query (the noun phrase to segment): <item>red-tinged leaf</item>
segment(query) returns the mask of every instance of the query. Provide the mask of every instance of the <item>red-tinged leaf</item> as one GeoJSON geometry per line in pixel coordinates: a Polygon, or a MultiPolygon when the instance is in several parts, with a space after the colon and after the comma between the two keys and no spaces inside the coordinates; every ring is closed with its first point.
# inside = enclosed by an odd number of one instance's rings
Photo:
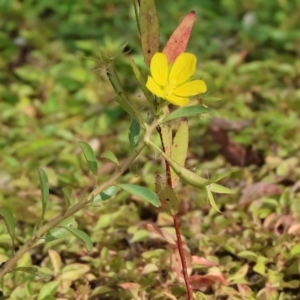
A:
{"type": "Polygon", "coordinates": [[[276,185],[271,183],[263,182],[257,182],[247,187],[243,190],[243,194],[239,201],[239,204],[243,205],[247,205],[251,203],[253,201],[266,196],[270,196],[280,194],[282,193],[282,189],[280,188],[276,185]]]}
{"type": "Polygon", "coordinates": [[[199,289],[205,287],[209,287],[216,283],[222,284],[224,285],[228,285],[228,283],[226,279],[224,277],[218,270],[217,268],[211,268],[216,270],[214,270],[205,275],[194,275],[189,277],[189,280],[191,285],[193,289],[199,289]]]}
{"type": "Polygon", "coordinates": [[[194,275],[189,277],[189,282],[191,286],[194,290],[200,289],[204,287],[209,287],[213,285],[214,283],[214,281],[208,278],[207,278],[203,275],[194,275]]]}
{"type": "Polygon", "coordinates": [[[128,282],[124,283],[118,284],[118,286],[126,290],[137,289],[139,289],[141,286],[139,284],[132,282],[128,282]]]}
{"type": "Polygon", "coordinates": [[[224,285],[228,285],[228,283],[224,276],[223,276],[218,268],[214,267],[210,269],[209,270],[208,274],[204,275],[207,277],[205,278],[208,278],[224,285]]]}
{"type": "Polygon", "coordinates": [[[253,293],[250,287],[245,284],[237,284],[237,286],[238,290],[242,297],[246,298],[247,296],[250,297],[254,294],[253,293]]]}
{"type": "MultiPolygon", "coordinates": [[[[172,146],[171,154],[171,158],[180,165],[184,167],[187,154],[188,150],[189,134],[188,120],[186,118],[182,119],[181,119],[177,132],[176,132],[172,146]]],[[[179,182],[180,178],[174,171],[175,170],[171,169],[171,174],[172,188],[176,187],[179,182]]]]}
{"type": "Polygon", "coordinates": [[[167,231],[156,226],[156,225],[150,223],[149,223],[142,224],[142,226],[149,231],[158,235],[162,238],[168,243],[174,246],[177,246],[176,241],[173,235],[167,231]]]}
{"type": "Polygon", "coordinates": [[[165,53],[168,59],[168,63],[170,64],[174,62],[178,55],[179,55],[185,51],[188,42],[190,37],[191,32],[195,18],[195,12],[191,11],[182,21],[179,25],[175,30],[169,39],[163,50],[163,53],[165,53]]]}
{"type": "Polygon", "coordinates": [[[139,22],[141,35],[142,51],[144,58],[146,64],[149,65],[153,55],[159,50],[159,25],[158,18],[155,5],[154,0],[140,0],[140,9],[139,22]]]}
{"type": "Polygon", "coordinates": [[[195,265],[199,265],[205,267],[212,267],[217,265],[217,264],[208,260],[203,257],[196,256],[192,256],[192,264],[195,265]]]}

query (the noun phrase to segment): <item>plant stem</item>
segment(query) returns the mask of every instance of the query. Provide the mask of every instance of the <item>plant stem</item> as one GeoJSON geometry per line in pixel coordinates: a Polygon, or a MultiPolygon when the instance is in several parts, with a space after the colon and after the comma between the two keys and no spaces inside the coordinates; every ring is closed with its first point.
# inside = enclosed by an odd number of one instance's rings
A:
{"type": "Polygon", "coordinates": [[[181,261],[182,267],[182,271],[185,283],[186,288],[187,290],[188,300],[193,300],[193,294],[192,289],[189,282],[189,278],[187,270],[187,266],[185,257],[184,252],[183,245],[180,232],[180,227],[177,214],[175,214],[171,217],[173,217],[173,221],[177,239],[177,245],[181,261]]]}
{"type": "MultiPolygon", "coordinates": [[[[192,289],[189,283],[189,279],[187,270],[187,266],[185,257],[184,252],[182,240],[181,238],[180,227],[177,214],[175,214],[171,217],[173,217],[173,222],[176,234],[177,240],[177,245],[181,261],[182,267],[182,271],[184,279],[187,292],[188,300],[193,300],[193,294],[192,289]]],[[[170,164],[165,160],[166,170],[167,183],[171,189],[172,187],[173,189],[172,182],[170,168],[170,164]]],[[[160,137],[163,150],[164,153],[165,149],[163,140],[161,130],[159,126],[157,126],[157,133],[158,131],[160,137]]]]}
{"type": "Polygon", "coordinates": [[[9,273],[11,269],[24,254],[31,249],[40,238],[48,231],[56,226],[60,223],[65,219],[74,214],[89,204],[93,201],[94,197],[110,186],[114,185],[116,180],[125,172],[135,159],[136,159],[147,144],[147,142],[158,124],[158,120],[156,120],[147,128],[144,136],[144,140],[135,150],[124,162],[120,168],[115,172],[109,180],[98,186],[84,199],[80,201],[71,207],[62,214],[59,215],[41,227],[35,232],[34,236],[30,237],[25,243],[15,254],[12,258],[7,261],[1,269],[0,274],[0,281],[4,276],[5,274],[9,273]]]}

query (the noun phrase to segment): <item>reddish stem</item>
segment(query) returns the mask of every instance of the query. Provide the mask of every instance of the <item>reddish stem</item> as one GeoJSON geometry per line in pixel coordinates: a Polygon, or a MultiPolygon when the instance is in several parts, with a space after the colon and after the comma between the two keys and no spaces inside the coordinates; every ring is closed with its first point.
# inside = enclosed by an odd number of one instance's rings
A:
{"type": "Polygon", "coordinates": [[[182,271],[186,287],[188,296],[188,300],[193,300],[193,294],[192,289],[189,283],[189,279],[187,271],[187,266],[182,242],[181,237],[179,223],[177,214],[174,214],[173,216],[173,220],[174,226],[176,233],[178,250],[180,255],[182,267],[182,271]]]}
{"type": "MultiPolygon", "coordinates": [[[[193,294],[192,289],[189,283],[189,279],[187,270],[187,266],[185,257],[184,252],[183,245],[180,232],[180,228],[177,214],[175,214],[171,217],[173,217],[173,221],[177,239],[177,245],[181,261],[182,267],[182,271],[185,283],[186,288],[187,290],[188,300],[193,300],[193,294]]],[[[172,189],[172,183],[169,163],[165,160],[166,168],[167,183],[172,189]]],[[[157,130],[160,136],[162,147],[165,153],[165,149],[161,132],[161,130],[160,126],[157,126],[157,130]]]]}

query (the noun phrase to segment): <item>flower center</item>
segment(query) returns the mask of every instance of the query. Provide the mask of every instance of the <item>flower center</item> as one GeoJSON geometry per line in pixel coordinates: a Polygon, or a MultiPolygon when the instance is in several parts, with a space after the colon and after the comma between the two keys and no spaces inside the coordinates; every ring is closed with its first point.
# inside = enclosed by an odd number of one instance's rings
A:
{"type": "Polygon", "coordinates": [[[167,95],[173,94],[173,92],[176,88],[176,80],[172,80],[171,82],[168,82],[164,88],[164,96],[169,96],[167,95]]]}

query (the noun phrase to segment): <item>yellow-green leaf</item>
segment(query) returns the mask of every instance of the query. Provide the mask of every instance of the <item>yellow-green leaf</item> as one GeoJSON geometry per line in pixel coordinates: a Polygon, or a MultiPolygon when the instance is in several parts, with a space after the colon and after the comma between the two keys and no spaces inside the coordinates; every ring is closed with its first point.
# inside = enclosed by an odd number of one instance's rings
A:
{"type": "MultiPolygon", "coordinates": [[[[179,126],[174,138],[172,146],[171,154],[171,158],[180,165],[184,166],[188,150],[189,134],[188,120],[184,118],[180,122],[179,126]]],[[[173,169],[171,169],[171,174],[172,188],[176,187],[179,181],[179,176],[175,173],[173,169]]]]}
{"type": "Polygon", "coordinates": [[[43,221],[47,205],[49,197],[49,187],[48,178],[46,174],[43,169],[38,168],[39,177],[40,181],[41,190],[42,198],[42,213],[41,222],[43,221]]]}
{"type": "Polygon", "coordinates": [[[98,171],[98,167],[96,158],[93,150],[89,144],[83,141],[79,141],[79,144],[82,150],[88,164],[88,166],[91,172],[96,176],[97,176],[98,171]]]}
{"type": "Polygon", "coordinates": [[[15,231],[15,220],[13,215],[9,208],[3,206],[3,207],[0,208],[0,215],[4,220],[5,225],[10,236],[14,247],[15,231]]]}
{"type": "Polygon", "coordinates": [[[149,65],[152,57],[159,49],[159,25],[158,18],[156,10],[155,1],[153,0],[140,0],[140,9],[139,22],[141,33],[141,37],[142,51],[146,64],[149,65]]]}
{"type": "Polygon", "coordinates": [[[119,163],[117,158],[116,157],[113,152],[109,151],[106,151],[102,153],[101,156],[103,158],[104,158],[108,159],[118,166],[119,166],[119,163]]]}
{"type": "Polygon", "coordinates": [[[211,192],[207,187],[206,189],[208,200],[210,204],[216,211],[221,212],[217,206],[215,201],[214,198],[213,194],[211,192]]]}

